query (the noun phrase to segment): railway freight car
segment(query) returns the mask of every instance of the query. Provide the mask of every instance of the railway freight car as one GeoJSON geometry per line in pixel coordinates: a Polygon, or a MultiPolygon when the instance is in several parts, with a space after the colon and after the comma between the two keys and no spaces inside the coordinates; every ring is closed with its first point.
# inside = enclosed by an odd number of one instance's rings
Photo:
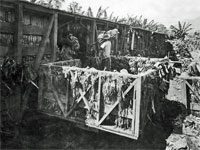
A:
{"type": "Polygon", "coordinates": [[[66,65],[67,63],[56,62],[42,65],[40,70],[39,93],[38,97],[39,103],[39,111],[45,114],[67,120],[76,124],[82,125],[82,127],[101,130],[115,134],[137,140],[143,131],[146,124],[152,116],[156,116],[158,120],[160,114],[160,108],[161,101],[165,94],[161,90],[161,86],[163,85],[163,81],[159,76],[157,70],[150,70],[136,75],[125,73],[106,71],[101,71],[94,68],[84,68],[66,65]]]}

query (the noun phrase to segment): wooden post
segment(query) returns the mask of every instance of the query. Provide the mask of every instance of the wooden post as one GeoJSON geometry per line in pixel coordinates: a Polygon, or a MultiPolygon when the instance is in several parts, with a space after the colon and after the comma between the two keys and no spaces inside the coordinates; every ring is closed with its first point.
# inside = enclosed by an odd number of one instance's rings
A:
{"type": "MultiPolygon", "coordinates": [[[[118,35],[117,33],[116,37],[115,50],[114,49],[115,56],[118,52],[118,41],[119,43],[118,39],[118,35]]],[[[119,25],[117,25],[117,29],[119,29],[119,25]]]]}
{"type": "Polygon", "coordinates": [[[139,136],[140,124],[140,111],[141,107],[140,109],[141,94],[141,83],[142,77],[138,77],[140,78],[136,79],[137,81],[136,90],[137,88],[136,97],[136,108],[135,106],[136,110],[135,113],[136,111],[135,118],[135,136],[138,137],[139,136]]]}
{"type": "Polygon", "coordinates": [[[44,36],[38,51],[34,65],[34,69],[37,71],[40,65],[43,55],[44,54],[47,43],[48,42],[51,31],[54,21],[54,14],[51,18],[51,20],[49,26],[48,26],[46,34],[44,36]]]}
{"type": "Polygon", "coordinates": [[[136,112],[136,91],[137,91],[136,87],[134,87],[133,96],[133,105],[132,110],[133,112],[132,123],[131,127],[132,125],[131,129],[133,134],[135,134],[135,126],[136,112]]]}
{"type": "Polygon", "coordinates": [[[68,112],[69,108],[69,94],[70,90],[69,92],[70,87],[69,89],[70,81],[69,77],[67,77],[66,80],[66,102],[65,111],[68,112]]]}
{"type": "Polygon", "coordinates": [[[98,95],[99,93],[98,98],[98,109],[97,122],[98,123],[100,119],[101,115],[101,109],[102,111],[101,106],[101,93],[102,83],[100,82],[102,82],[101,78],[102,78],[99,72],[99,77],[98,90],[98,95]]]}
{"type": "Polygon", "coordinates": [[[92,34],[92,43],[93,45],[96,41],[96,20],[93,21],[92,34]]]}
{"type": "Polygon", "coordinates": [[[123,27],[122,33],[123,31],[121,39],[121,46],[120,50],[121,50],[123,56],[125,53],[125,45],[126,31],[126,27],[123,27]]]}
{"type": "Polygon", "coordinates": [[[41,70],[41,72],[39,72],[39,84],[38,99],[38,109],[40,110],[42,107],[42,103],[44,96],[44,74],[41,70]]]}
{"type": "Polygon", "coordinates": [[[54,22],[53,31],[51,35],[51,47],[52,49],[51,60],[53,63],[56,59],[57,44],[57,40],[58,30],[58,15],[56,12],[54,15],[54,22]]]}
{"type": "Polygon", "coordinates": [[[23,18],[23,8],[22,4],[19,4],[15,7],[17,7],[16,10],[17,10],[16,13],[16,27],[15,40],[14,44],[16,47],[16,55],[17,63],[21,63],[22,61],[22,40],[23,36],[22,38],[23,34],[22,32],[23,18]]]}

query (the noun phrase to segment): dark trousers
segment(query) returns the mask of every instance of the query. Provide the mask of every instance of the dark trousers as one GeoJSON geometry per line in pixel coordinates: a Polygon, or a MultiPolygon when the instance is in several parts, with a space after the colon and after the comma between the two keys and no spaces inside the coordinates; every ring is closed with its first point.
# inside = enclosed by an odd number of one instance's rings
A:
{"type": "Polygon", "coordinates": [[[102,59],[101,68],[102,70],[111,71],[111,58],[109,57],[105,58],[102,59]]]}

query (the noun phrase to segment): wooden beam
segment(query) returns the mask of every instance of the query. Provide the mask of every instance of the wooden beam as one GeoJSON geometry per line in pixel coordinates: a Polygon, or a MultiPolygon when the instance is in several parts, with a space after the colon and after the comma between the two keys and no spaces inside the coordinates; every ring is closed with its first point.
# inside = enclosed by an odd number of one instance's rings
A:
{"type": "Polygon", "coordinates": [[[94,46],[93,44],[93,46],[95,50],[95,57],[98,56],[97,45],[96,41],[97,37],[97,25],[96,20],[94,20],[92,26],[92,44],[96,43],[95,44],[94,46]]]}
{"type": "Polygon", "coordinates": [[[96,41],[96,21],[94,19],[92,26],[92,43],[95,43],[96,41]]]}
{"type": "Polygon", "coordinates": [[[81,95],[76,101],[76,102],[72,107],[67,113],[65,116],[67,118],[74,110],[78,105],[82,99],[85,94],[89,91],[92,86],[90,85],[87,90],[86,92],[81,93],[81,95]]]}
{"type": "MultiPolygon", "coordinates": [[[[119,42],[118,38],[118,34],[117,33],[116,37],[115,50],[114,49],[115,53],[114,51],[115,55],[118,54],[118,42],[119,42]]],[[[119,25],[117,25],[117,29],[119,29],[119,25]]]]}
{"type": "Polygon", "coordinates": [[[135,45],[135,38],[136,38],[135,34],[135,30],[133,30],[131,42],[131,49],[133,52],[135,45]]]}
{"type": "Polygon", "coordinates": [[[56,89],[53,84],[54,83],[50,83],[50,86],[52,90],[54,98],[55,98],[58,103],[59,106],[61,111],[62,111],[62,112],[65,117],[65,110],[61,100],[60,99],[60,98],[56,89]]]}
{"type": "Polygon", "coordinates": [[[48,26],[46,34],[44,36],[44,38],[43,38],[37,54],[34,66],[34,69],[37,71],[40,65],[43,55],[44,54],[47,43],[48,42],[51,31],[54,21],[54,14],[51,18],[51,20],[49,26],[48,26]]]}
{"type": "Polygon", "coordinates": [[[23,8],[22,4],[19,4],[15,7],[17,7],[16,10],[17,10],[16,13],[16,30],[14,44],[16,47],[16,53],[17,63],[21,63],[22,61],[22,38],[23,34],[22,32],[22,28],[23,22],[22,24],[23,18],[23,8]]]}
{"type": "Polygon", "coordinates": [[[119,103],[119,99],[118,101],[116,101],[114,105],[110,108],[111,109],[107,111],[109,112],[106,112],[106,113],[100,120],[97,125],[99,126],[106,118],[114,109],[119,103]]]}
{"type": "Polygon", "coordinates": [[[0,5],[0,6],[5,8],[9,8],[13,9],[15,7],[12,5],[3,3],[3,2],[7,2],[8,1],[3,1],[1,0],[0,5]]]}
{"type": "Polygon", "coordinates": [[[123,94],[123,96],[124,98],[133,87],[134,86],[136,85],[137,81],[137,79],[135,79],[133,83],[130,84],[130,85],[123,94]]]}
{"type": "Polygon", "coordinates": [[[68,112],[69,106],[69,90],[70,86],[69,88],[70,82],[70,80],[68,76],[66,79],[66,102],[65,111],[68,112]]]}
{"type": "Polygon", "coordinates": [[[100,74],[99,73],[99,77],[98,90],[98,95],[99,93],[98,98],[98,109],[97,122],[99,122],[101,115],[101,109],[102,111],[101,106],[101,102],[102,104],[101,99],[102,85],[101,81],[102,83],[102,78],[100,74]]]}
{"type": "Polygon", "coordinates": [[[39,84],[38,99],[38,109],[41,110],[42,106],[42,102],[44,98],[44,76],[43,71],[40,71],[39,74],[39,84]]]}
{"type": "Polygon", "coordinates": [[[137,81],[136,90],[137,88],[136,95],[136,108],[135,106],[136,110],[136,113],[135,116],[136,114],[135,119],[135,136],[139,137],[137,136],[139,136],[140,124],[140,112],[141,108],[140,104],[141,100],[141,83],[142,77],[138,77],[140,78],[136,79],[137,81]]]}
{"type": "Polygon", "coordinates": [[[124,45],[126,32],[126,30],[123,26],[122,33],[121,40],[121,44],[120,51],[122,52],[122,56],[123,55],[125,51],[124,50],[124,45]]]}
{"type": "Polygon", "coordinates": [[[28,3],[23,2],[24,8],[30,10],[34,10],[32,11],[39,12],[49,14],[53,14],[54,12],[54,10],[44,7],[39,5],[28,3]]]}
{"type": "Polygon", "coordinates": [[[85,97],[85,92],[82,91],[82,89],[79,89],[79,91],[84,102],[88,110],[90,109],[89,103],[87,99],[85,97]]]}
{"type": "Polygon", "coordinates": [[[133,114],[131,128],[133,136],[135,133],[135,121],[136,117],[135,119],[136,115],[136,90],[137,92],[136,88],[134,88],[133,95],[133,105],[132,110],[133,114]]]}
{"type": "Polygon", "coordinates": [[[75,21],[73,20],[69,21],[68,21],[58,27],[58,29],[62,28],[67,25],[75,21]]]}
{"type": "Polygon", "coordinates": [[[58,29],[58,15],[56,12],[54,15],[54,22],[53,31],[51,35],[51,47],[52,51],[51,56],[51,60],[52,62],[56,61],[56,55],[57,47],[57,43],[58,29]]]}
{"type": "Polygon", "coordinates": [[[197,79],[195,80],[200,80],[200,77],[196,76],[191,76],[183,77],[185,76],[180,76],[177,78],[188,80],[192,80],[197,79]]]}

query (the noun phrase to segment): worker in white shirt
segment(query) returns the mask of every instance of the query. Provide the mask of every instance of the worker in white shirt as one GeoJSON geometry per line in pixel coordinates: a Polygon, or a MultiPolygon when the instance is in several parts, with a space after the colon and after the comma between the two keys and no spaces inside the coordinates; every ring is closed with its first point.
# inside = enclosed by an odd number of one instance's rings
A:
{"type": "Polygon", "coordinates": [[[110,55],[111,51],[111,40],[116,38],[118,33],[119,33],[118,30],[119,29],[112,29],[114,30],[110,30],[105,33],[104,31],[102,39],[103,40],[99,43],[101,43],[100,46],[100,56],[102,59],[102,69],[104,70],[111,71],[111,59],[110,55]]]}
{"type": "Polygon", "coordinates": [[[101,64],[102,70],[110,71],[111,69],[111,60],[110,56],[111,50],[111,46],[110,35],[108,34],[104,34],[103,39],[102,43],[101,41],[100,50],[100,57],[102,58],[102,62],[101,64]]]}

